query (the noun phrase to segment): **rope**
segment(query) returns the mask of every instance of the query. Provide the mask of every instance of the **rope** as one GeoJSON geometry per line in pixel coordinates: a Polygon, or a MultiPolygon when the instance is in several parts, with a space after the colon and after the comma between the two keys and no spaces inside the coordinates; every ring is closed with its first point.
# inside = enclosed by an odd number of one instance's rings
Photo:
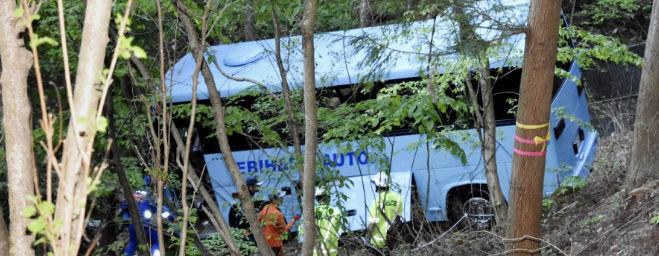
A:
{"type": "Polygon", "coordinates": [[[431,241],[418,247],[411,250],[413,252],[421,249],[429,245],[434,243],[450,232],[457,227],[457,225],[461,222],[467,217],[467,213],[465,213],[454,225],[445,232],[438,237],[431,241]]]}

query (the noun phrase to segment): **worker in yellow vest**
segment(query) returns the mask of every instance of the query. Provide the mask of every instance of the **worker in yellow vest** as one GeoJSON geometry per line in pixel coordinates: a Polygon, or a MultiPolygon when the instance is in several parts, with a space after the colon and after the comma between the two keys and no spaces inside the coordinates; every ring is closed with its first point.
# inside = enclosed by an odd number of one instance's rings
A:
{"type": "Polygon", "coordinates": [[[389,176],[383,172],[379,172],[371,178],[371,183],[374,184],[377,194],[369,209],[369,225],[367,230],[367,234],[370,235],[370,244],[374,247],[372,251],[375,255],[382,255],[387,253],[389,249],[386,242],[387,238],[387,232],[393,220],[403,212],[403,202],[401,196],[394,192],[389,190],[390,186],[389,176]]]}
{"type": "Polygon", "coordinates": [[[341,218],[342,218],[339,209],[330,205],[331,198],[328,192],[322,188],[316,188],[315,197],[317,204],[315,210],[316,222],[316,226],[318,230],[317,237],[318,242],[314,249],[314,256],[322,255],[325,256],[336,256],[338,253],[338,241],[341,218]]]}
{"type": "MultiPolygon", "coordinates": [[[[315,193],[316,204],[315,211],[315,217],[317,232],[317,243],[314,245],[313,256],[336,256],[338,253],[338,240],[340,231],[341,215],[339,209],[330,205],[331,198],[328,192],[322,188],[316,188],[315,193]]],[[[300,229],[300,235],[303,236],[303,229],[300,229]]]]}

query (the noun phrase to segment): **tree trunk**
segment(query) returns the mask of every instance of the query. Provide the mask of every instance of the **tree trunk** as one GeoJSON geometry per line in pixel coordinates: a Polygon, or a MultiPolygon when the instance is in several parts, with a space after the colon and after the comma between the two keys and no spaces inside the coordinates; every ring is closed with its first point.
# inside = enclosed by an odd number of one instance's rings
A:
{"type": "Polygon", "coordinates": [[[62,158],[62,175],[59,181],[55,219],[62,220],[63,222],[60,232],[61,247],[53,249],[59,251],[58,255],[77,255],[82,236],[85,217],[85,205],[87,197],[87,181],[93,147],[93,143],[96,132],[96,114],[99,104],[102,72],[104,68],[104,62],[107,44],[109,40],[108,32],[113,1],[107,0],[88,1],[86,7],[81,46],[73,102],[71,108],[72,113],[67,136],[64,146],[62,158]]]}
{"type": "Polygon", "coordinates": [[[32,128],[30,124],[31,109],[27,90],[28,86],[27,81],[28,73],[33,63],[31,52],[27,50],[20,33],[24,31],[24,27],[20,23],[19,19],[13,17],[16,6],[16,1],[0,1],[0,55],[3,69],[0,78],[0,84],[2,88],[3,114],[3,127],[5,135],[5,141],[9,202],[10,230],[9,245],[9,255],[34,255],[32,248],[35,236],[27,234],[27,226],[31,219],[22,216],[22,212],[25,207],[32,205],[28,198],[34,194],[34,161],[32,151],[32,128]]]}
{"type": "Polygon", "coordinates": [[[649,33],[647,38],[639,91],[633,137],[633,144],[629,170],[625,182],[625,187],[628,192],[641,186],[650,179],[657,176],[657,172],[656,168],[659,164],[659,144],[654,142],[659,132],[659,97],[659,65],[656,60],[659,59],[659,18],[659,1],[654,0],[653,3],[649,33]]]}
{"type": "Polygon", "coordinates": [[[304,166],[302,185],[303,189],[302,194],[307,196],[302,196],[303,218],[310,221],[304,221],[303,226],[305,237],[302,248],[302,255],[312,255],[316,239],[315,217],[314,198],[315,185],[316,159],[318,145],[317,134],[318,129],[315,78],[314,37],[314,29],[317,7],[317,0],[305,0],[304,5],[303,19],[301,24],[302,34],[303,62],[304,99],[305,115],[305,143],[304,166]]]}
{"type": "MultiPolygon", "coordinates": [[[[198,55],[203,54],[202,43],[198,38],[194,25],[187,14],[181,8],[177,8],[177,12],[184,26],[193,55],[196,60],[201,60],[201,72],[207,85],[210,100],[214,114],[214,119],[217,132],[217,137],[224,160],[239,191],[239,195],[243,208],[245,212],[256,212],[254,205],[243,176],[232,154],[228,140],[225,121],[225,110],[220,95],[209,67],[203,57],[198,55]]],[[[273,252],[269,246],[263,233],[259,222],[256,215],[245,214],[256,241],[258,248],[262,254],[268,256],[273,255],[273,252]]],[[[172,3],[178,7],[179,1],[173,0],[172,3]]]]}
{"type": "Polygon", "coordinates": [[[491,80],[489,59],[486,55],[478,59],[480,64],[479,72],[480,74],[479,83],[481,90],[481,94],[483,105],[483,122],[482,126],[483,130],[482,142],[482,152],[485,165],[485,170],[488,187],[488,191],[490,195],[490,200],[494,208],[497,224],[505,226],[508,219],[508,205],[504,196],[500,183],[496,159],[496,126],[495,109],[493,97],[493,85],[491,80]]]}
{"type": "MultiPolygon", "coordinates": [[[[483,104],[482,108],[478,105],[477,98],[478,93],[474,90],[470,81],[467,81],[467,85],[474,109],[475,114],[474,117],[477,131],[481,144],[481,152],[485,167],[485,171],[489,194],[491,203],[494,209],[496,220],[499,225],[505,225],[508,220],[508,205],[503,194],[500,183],[496,158],[496,124],[495,109],[493,97],[493,85],[491,79],[489,57],[485,51],[488,49],[464,49],[468,51],[473,51],[476,53],[468,52],[463,53],[478,60],[479,66],[477,69],[479,89],[483,104]]],[[[459,24],[459,30],[460,42],[465,42],[477,40],[483,40],[475,33],[475,27],[469,24],[463,20],[465,16],[463,3],[452,1],[454,18],[459,24]]]]}
{"type": "Polygon", "coordinates": [[[481,67],[480,68],[480,78],[478,82],[481,88],[481,96],[483,100],[483,119],[485,119],[483,123],[483,139],[482,144],[483,160],[485,160],[485,175],[487,179],[487,189],[490,194],[490,199],[496,215],[497,223],[504,226],[508,220],[508,205],[501,189],[501,183],[499,180],[499,171],[497,167],[497,160],[496,156],[497,150],[497,142],[496,138],[497,130],[497,121],[494,115],[494,99],[492,82],[490,72],[490,63],[488,58],[485,56],[480,58],[481,67]]]}
{"type": "Polygon", "coordinates": [[[244,5],[244,37],[245,41],[251,41],[256,40],[258,39],[258,35],[256,31],[255,23],[254,10],[254,6],[256,5],[255,0],[248,0],[248,3],[244,5]]]}
{"type": "MultiPolygon", "coordinates": [[[[523,61],[517,122],[523,125],[548,125],[540,128],[516,128],[516,135],[523,139],[532,139],[537,136],[542,138],[546,137],[549,122],[551,97],[557,48],[560,10],[561,1],[549,1],[531,0],[523,61]]],[[[530,237],[539,238],[541,234],[542,194],[546,158],[545,154],[538,156],[520,155],[524,152],[539,152],[543,149],[543,145],[524,144],[516,140],[514,146],[516,151],[513,155],[513,164],[510,200],[510,216],[507,237],[512,239],[521,238],[518,242],[512,242],[510,255],[540,255],[540,243],[536,240],[527,239],[530,237]]]]}
{"type": "Polygon", "coordinates": [[[370,0],[361,0],[360,3],[359,15],[360,27],[368,27],[372,25],[371,14],[371,7],[370,0]]]}

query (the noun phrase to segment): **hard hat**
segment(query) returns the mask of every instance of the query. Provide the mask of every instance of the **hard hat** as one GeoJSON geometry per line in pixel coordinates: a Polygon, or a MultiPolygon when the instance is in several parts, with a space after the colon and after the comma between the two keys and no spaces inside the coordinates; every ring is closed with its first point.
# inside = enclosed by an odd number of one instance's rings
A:
{"type": "Polygon", "coordinates": [[[258,180],[258,176],[253,176],[255,177],[248,177],[246,180],[246,184],[249,185],[253,185],[260,186],[265,182],[258,180]]]}
{"type": "Polygon", "coordinates": [[[285,191],[274,191],[274,192],[270,194],[270,199],[273,200],[271,199],[276,199],[283,198],[286,194],[287,196],[287,192],[285,191]]]}
{"type": "Polygon", "coordinates": [[[389,178],[387,174],[383,172],[379,172],[372,176],[371,178],[371,182],[375,184],[375,186],[382,187],[389,187],[389,178]]]}
{"type": "Polygon", "coordinates": [[[324,196],[328,195],[327,191],[325,191],[325,189],[320,187],[316,187],[315,191],[315,195],[316,197],[320,196],[324,196]]]}

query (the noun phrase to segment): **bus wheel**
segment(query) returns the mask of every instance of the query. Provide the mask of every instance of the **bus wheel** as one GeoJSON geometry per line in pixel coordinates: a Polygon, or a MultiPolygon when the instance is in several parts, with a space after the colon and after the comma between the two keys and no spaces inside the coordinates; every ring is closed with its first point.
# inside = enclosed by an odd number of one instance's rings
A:
{"type": "Polygon", "coordinates": [[[465,228],[486,229],[494,226],[495,220],[494,210],[489,200],[489,195],[486,191],[478,189],[474,191],[472,188],[464,189],[459,188],[448,198],[448,217],[450,222],[457,224],[458,228],[465,228]]]}
{"type": "Polygon", "coordinates": [[[495,219],[495,215],[494,210],[489,200],[481,197],[472,197],[464,203],[463,208],[464,213],[466,213],[466,222],[468,226],[478,229],[486,229],[490,228],[494,225],[495,219]]]}

